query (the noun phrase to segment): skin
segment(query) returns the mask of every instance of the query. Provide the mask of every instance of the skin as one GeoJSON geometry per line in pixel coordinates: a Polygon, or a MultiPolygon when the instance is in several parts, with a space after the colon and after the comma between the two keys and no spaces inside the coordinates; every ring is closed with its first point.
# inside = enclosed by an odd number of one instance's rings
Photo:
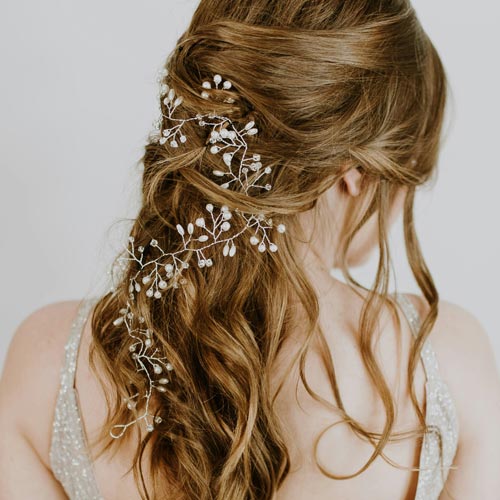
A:
{"type": "MultiPolygon", "coordinates": [[[[0,471],[0,497],[11,500],[32,498],[53,500],[66,498],[62,489],[51,473],[49,459],[51,428],[65,343],[76,312],[77,300],[49,304],[34,311],[23,320],[14,333],[0,380],[0,471]]],[[[460,428],[458,449],[454,464],[459,468],[450,471],[447,486],[456,500],[497,499],[500,484],[500,379],[489,338],[481,324],[471,313],[459,306],[442,300],[437,321],[429,337],[439,361],[439,369],[450,390],[458,411],[460,428]]],[[[361,171],[349,168],[343,176],[344,189],[335,186],[325,193],[320,201],[323,213],[327,215],[325,229],[311,234],[312,240],[301,248],[304,267],[318,293],[320,308],[320,322],[333,355],[340,391],[347,411],[367,429],[380,432],[384,424],[383,408],[370,384],[355,344],[356,327],[362,302],[345,284],[331,277],[327,270],[335,264],[335,244],[348,201],[356,197],[362,202],[361,171]]],[[[296,369],[288,373],[287,381],[276,403],[276,410],[285,425],[293,469],[276,495],[279,500],[318,499],[364,499],[369,490],[371,500],[393,498],[414,499],[417,473],[393,467],[379,457],[364,473],[347,481],[328,479],[314,465],[312,443],[319,432],[338,418],[335,412],[324,408],[311,398],[300,383],[296,401],[295,392],[296,369]]],[[[403,317],[400,332],[389,314],[382,314],[378,354],[398,409],[395,431],[407,429],[417,422],[409,401],[405,372],[412,335],[403,317]]],[[[373,449],[341,425],[336,425],[325,434],[318,451],[318,459],[326,469],[338,474],[353,474],[364,464],[373,449]]],[[[91,439],[105,419],[104,392],[87,365],[90,326],[88,322],[83,332],[77,367],[76,382],[86,429],[91,439]]],[[[107,499],[140,498],[131,474],[124,474],[130,464],[134,443],[132,439],[112,458],[106,454],[94,463],[97,481],[101,492],[107,499]]],[[[366,261],[376,245],[376,220],[370,220],[355,239],[348,263],[354,266],[366,261]]],[[[316,350],[313,349],[306,365],[306,377],[313,389],[329,401],[335,402],[316,350]]],[[[386,455],[400,466],[417,466],[420,451],[417,439],[387,445],[386,455]]],[[[298,327],[286,342],[276,363],[274,382],[278,381],[303,338],[298,327]]],[[[416,391],[419,401],[424,401],[424,373],[420,364],[416,376],[416,391]]],[[[426,314],[426,303],[419,295],[407,294],[422,316],[426,314]]],[[[391,220],[395,221],[401,210],[404,191],[394,202],[391,220]]],[[[314,214],[304,213],[304,227],[308,227],[314,214]]],[[[440,500],[450,500],[451,496],[442,493],[440,500]]]]}

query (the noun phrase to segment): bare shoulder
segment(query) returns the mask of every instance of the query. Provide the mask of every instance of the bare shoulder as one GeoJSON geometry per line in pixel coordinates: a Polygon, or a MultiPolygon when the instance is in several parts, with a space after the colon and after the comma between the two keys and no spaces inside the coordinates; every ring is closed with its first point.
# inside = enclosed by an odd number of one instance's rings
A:
{"type": "Polygon", "coordinates": [[[8,350],[0,382],[0,424],[3,429],[8,429],[13,433],[22,435],[36,451],[41,458],[47,457],[51,433],[51,428],[54,408],[60,381],[60,371],[63,361],[65,344],[80,301],[76,300],[68,300],[45,305],[33,311],[21,321],[14,333],[8,350]]]}
{"type": "MultiPolygon", "coordinates": [[[[490,336],[478,318],[464,307],[441,299],[438,308],[438,316],[429,337],[437,357],[440,372],[448,385],[458,408],[461,440],[477,439],[481,430],[490,433],[496,422],[500,421],[500,376],[490,336]]],[[[417,308],[422,318],[428,313],[429,306],[423,297],[415,294],[406,294],[417,308]]],[[[496,443],[500,447],[500,435],[496,429],[490,437],[498,439],[496,443]]]]}

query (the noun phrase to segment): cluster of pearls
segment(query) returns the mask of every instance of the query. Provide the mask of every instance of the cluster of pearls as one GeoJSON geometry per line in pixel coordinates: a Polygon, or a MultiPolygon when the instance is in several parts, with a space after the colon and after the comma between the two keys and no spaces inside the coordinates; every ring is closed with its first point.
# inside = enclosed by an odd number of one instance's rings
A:
{"type": "MultiPolygon", "coordinates": [[[[130,426],[143,420],[146,422],[146,431],[154,431],[154,424],[161,424],[161,416],[150,413],[150,399],[154,390],[164,393],[169,382],[168,373],[173,370],[172,364],[159,355],[159,350],[153,344],[153,335],[150,329],[140,327],[145,321],[143,316],[135,317],[130,307],[139,293],[144,293],[147,298],[160,299],[167,289],[176,288],[186,283],[183,273],[195,258],[198,268],[210,268],[214,261],[206,252],[210,248],[220,244],[222,256],[232,258],[237,252],[236,239],[246,232],[250,232],[249,242],[262,253],[266,251],[276,252],[279,248],[268,236],[273,227],[273,221],[262,214],[246,214],[238,210],[231,211],[225,204],[218,209],[209,203],[205,205],[206,214],[185,225],[177,224],[176,229],[182,243],[177,251],[171,252],[163,250],[156,239],[149,241],[149,246],[154,248],[154,258],[145,259],[145,246],[135,246],[135,237],[129,236],[125,255],[117,258],[122,270],[126,270],[130,261],[134,262],[138,270],[129,280],[129,300],[113,323],[116,327],[124,324],[131,340],[129,351],[138,371],[144,373],[148,381],[147,392],[141,397],[146,399],[143,411],[128,423],[115,425],[111,431],[112,438],[120,438],[130,426]],[[239,217],[243,222],[236,231],[232,230],[235,217],[239,217]]],[[[156,122],[155,127],[161,131],[163,117],[178,123],[159,134],[158,141],[162,145],[168,143],[174,149],[187,142],[187,137],[182,133],[183,124],[196,119],[199,125],[212,127],[209,138],[211,154],[221,153],[225,168],[212,170],[215,178],[223,178],[222,188],[229,188],[233,183],[247,195],[251,188],[271,189],[271,185],[259,183],[262,177],[271,173],[271,167],[263,167],[259,154],[247,155],[248,146],[245,137],[258,134],[253,120],[239,129],[230,118],[213,114],[201,115],[186,119],[173,118],[174,111],[184,100],[162,80],[168,74],[164,69],[159,78],[160,88],[159,96],[168,111],[156,122]],[[239,151],[241,158],[237,165],[233,165],[233,157],[239,151]]],[[[123,400],[129,410],[134,412],[141,394],[137,393],[123,400]]],[[[217,90],[222,82],[222,90],[232,89],[232,84],[217,74],[212,78],[217,90]]],[[[211,81],[203,81],[201,97],[209,100],[212,85],[211,81]]],[[[285,233],[285,224],[275,226],[278,233],[285,233]]],[[[234,103],[233,97],[226,97],[225,102],[234,103]]],[[[116,288],[112,286],[110,291],[115,292],[116,288]]]]}
{"type": "MultiPolygon", "coordinates": [[[[143,316],[136,317],[130,308],[130,302],[127,302],[127,306],[120,310],[120,316],[113,321],[114,326],[125,325],[131,341],[128,348],[131,356],[135,363],[138,372],[144,372],[148,380],[148,387],[146,393],[143,397],[146,401],[143,410],[132,420],[125,424],[117,424],[111,429],[110,434],[113,438],[120,438],[130,426],[144,420],[146,424],[146,430],[151,433],[154,429],[154,425],[162,422],[161,416],[150,413],[150,400],[153,391],[166,392],[166,386],[170,381],[167,374],[173,370],[173,365],[163,357],[159,357],[159,349],[153,346],[153,338],[152,331],[148,328],[144,328],[140,326],[146,322],[143,316]],[[139,323],[135,327],[134,323],[139,323]]],[[[140,395],[137,393],[123,400],[129,410],[134,411],[137,405],[137,401],[140,395]]]]}
{"type": "MultiPolygon", "coordinates": [[[[268,183],[261,183],[261,179],[272,172],[271,166],[263,167],[260,154],[249,155],[246,137],[256,135],[258,131],[254,121],[248,121],[243,127],[239,127],[228,117],[212,113],[204,114],[197,114],[193,117],[182,119],[178,119],[173,116],[176,109],[184,101],[182,96],[176,96],[174,89],[169,87],[167,83],[161,82],[160,98],[167,109],[167,114],[162,114],[162,118],[165,118],[176,124],[169,128],[165,128],[157,138],[160,144],[168,143],[171,147],[176,148],[187,142],[187,137],[183,134],[182,129],[187,122],[196,121],[200,127],[211,127],[209,138],[211,146],[209,151],[213,154],[221,153],[225,167],[213,170],[213,175],[225,180],[220,186],[227,189],[233,183],[245,193],[251,188],[258,188],[270,190],[272,186],[268,183]],[[241,156],[236,165],[232,163],[234,158],[239,151],[241,156]]],[[[217,74],[212,78],[217,90],[222,81],[222,89],[227,90],[232,88],[231,82],[227,80],[223,81],[221,76],[217,74]]],[[[200,95],[205,99],[210,99],[209,91],[214,88],[209,80],[202,82],[203,90],[200,95]]],[[[234,102],[234,98],[228,97],[224,102],[234,102]]],[[[156,127],[161,129],[162,123],[161,118],[156,127]]]]}
{"type": "MultiPolygon", "coordinates": [[[[270,240],[269,232],[273,227],[273,219],[266,219],[263,214],[255,215],[248,215],[236,210],[235,212],[245,222],[245,226],[231,233],[232,226],[233,212],[225,205],[218,209],[209,203],[204,207],[207,213],[206,217],[199,217],[193,222],[188,223],[186,227],[177,224],[176,229],[182,241],[180,248],[173,252],[167,252],[160,247],[157,240],[152,239],[148,245],[157,249],[156,258],[144,259],[145,248],[141,246],[135,247],[134,237],[130,236],[126,254],[117,260],[125,270],[127,262],[134,261],[139,269],[130,279],[129,292],[133,301],[135,294],[144,291],[145,295],[149,298],[160,299],[164,291],[172,287],[177,288],[186,282],[182,275],[183,271],[189,267],[194,254],[198,268],[211,267],[214,260],[207,255],[207,250],[216,245],[222,246],[222,257],[234,257],[237,250],[236,241],[243,233],[250,231],[249,243],[256,246],[260,252],[270,251],[275,253],[278,249],[276,244],[270,240]]],[[[285,227],[282,223],[275,228],[281,233],[285,232],[285,227]]]]}

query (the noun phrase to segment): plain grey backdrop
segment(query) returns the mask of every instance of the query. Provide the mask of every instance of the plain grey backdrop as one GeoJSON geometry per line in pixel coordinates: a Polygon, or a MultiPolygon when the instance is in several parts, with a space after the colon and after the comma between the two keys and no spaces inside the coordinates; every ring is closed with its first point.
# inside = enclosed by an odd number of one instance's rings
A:
{"type": "MultiPolygon", "coordinates": [[[[0,255],[2,266],[0,301],[2,323],[0,335],[0,367],[14,330],[27,315],[46,304],[104,291],[110,262],[125,240],[128,224],[115,221],[136,215],[140,168],[135,166],[158,111],[156,75],[158,70],[188,22],[198,2],[193,0],[133,1],[1,0],[0,31],[2,71],[0,81],[0,140],[1,147],[0,206],[1,222],[0,255]]],[[[444,62],[453,91],[447,121],[447,130],[435,187],[419,192],[416,209],[417,229],[426,258],[442,299],[457,303],[477,316],[489,334],[500,361],[500,266],[499,262],[500,168],[499,155],[500,75],[498,64],[500,5],[496,1],[417,0],[413,1],[423,25],[437,47],[444,62]]],[[[392,235],[398,288],[403,291],[419,292],[405,259],[399,221],[392,235]]],[[[353,273],[366,284],[370,285],[375,259],[353,273]]]]}

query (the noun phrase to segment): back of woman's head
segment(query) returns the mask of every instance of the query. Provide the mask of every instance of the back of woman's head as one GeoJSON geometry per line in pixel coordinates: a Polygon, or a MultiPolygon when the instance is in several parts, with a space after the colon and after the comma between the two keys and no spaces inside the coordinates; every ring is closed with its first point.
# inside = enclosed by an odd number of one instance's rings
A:
{"type": "MultiPolygon", "coordinates": [[[[211,154],[207,130],[194,120],[186,122],[183,132],[190,140],[177,148],[152,136],[145,150],[141,209],[131,231],[136,246],[144,246],[143,256],[154,259],[160,246],[172,252],[183,246],[176,224],[186,227],[205,212],[207,203],[246,213],[258,213],[276,221],[271,231],[279,252],[261,252],[246,238],[240,238],[235,258],[227,258],[214,248],[210,268],[197,266],[195,254],[179,288],[168,287],[157,300],[146,295],[146,287],[137,293],[131,307],[154,335],[158,347],[174,368],[166,391],[152,393],[161,420],[144,440],[153,440],[151,463],[157,497],[167,498],[170,492],[159,485],[167,484],[189,499],[270,499],[289,471],[289,458],[279,423],[273,412],[269,381],[274,359],[291,326],[292,304],[297,298],[308,319],[308,340],[317,327],[318,303],[292,243],[302,233],[297,215],[316,206],[319,196],[339,180],[347,164],[358,167],[368,180],[369,209],[354,211],[342,231],[342,247],[345,255],[352,239],[370,215],[377,214],[381,252],[376,281],[359,324],[369,338],[378,309],[386,297],[389,274],[387,215],[395,193],[403,186],[407,188],[404,218],[406,244],[411,267],[432,309],[419,334],[425,337],[434,322],[438,295],[421,254],[413,226],[412,211],[415,188],[430,179],[436,166],[445,102],[446,81],[441,62],[408,1],[402,0],[241,0],[235,1],[201,0],[190,25],[168,58],[164,82],[184,99],[175,116],[185,118],[212,112],[242,125],[254,120],[260,132],[248,140],[250,149],[260,152],[262,163],[273,168],[268,176],[272,189],[249,193],[235,185],[224,189],[212,173],[220,166],[221,156],[211,154]],[[232,83],[232,88],[211,89],[211,100],[200,96],[201,84],[217,73],[232,83]],[[286,233],[276,231],[277,223],[286,223],[286,233]],[[154,237],[159,246],[148,245],[154,237]]],[[[123,268],[119,283],[99,301],[93,319],[94,348],[92,352],[116,387],[105,437],[113,426],[130,418],[130,409],[121,406],[122,398],[148,391],[148,377],[137,371],[122,324],[113,321],[130,297],[129,280],[141,270],[133,258],[123,268]]],[[[374,454],[379,454],[391,431],[391,397],[375,363],[368,363],[388,412],[388,424],[374,454]]],[[[236,217],[231,221],[234,232],[243,229],[244,219],[236,217]]],[[[363,344],[364,359],[374,359],[368,343],[363,344]]],[[[351,425],[363,434],[353,419],[351,425]]]]}

